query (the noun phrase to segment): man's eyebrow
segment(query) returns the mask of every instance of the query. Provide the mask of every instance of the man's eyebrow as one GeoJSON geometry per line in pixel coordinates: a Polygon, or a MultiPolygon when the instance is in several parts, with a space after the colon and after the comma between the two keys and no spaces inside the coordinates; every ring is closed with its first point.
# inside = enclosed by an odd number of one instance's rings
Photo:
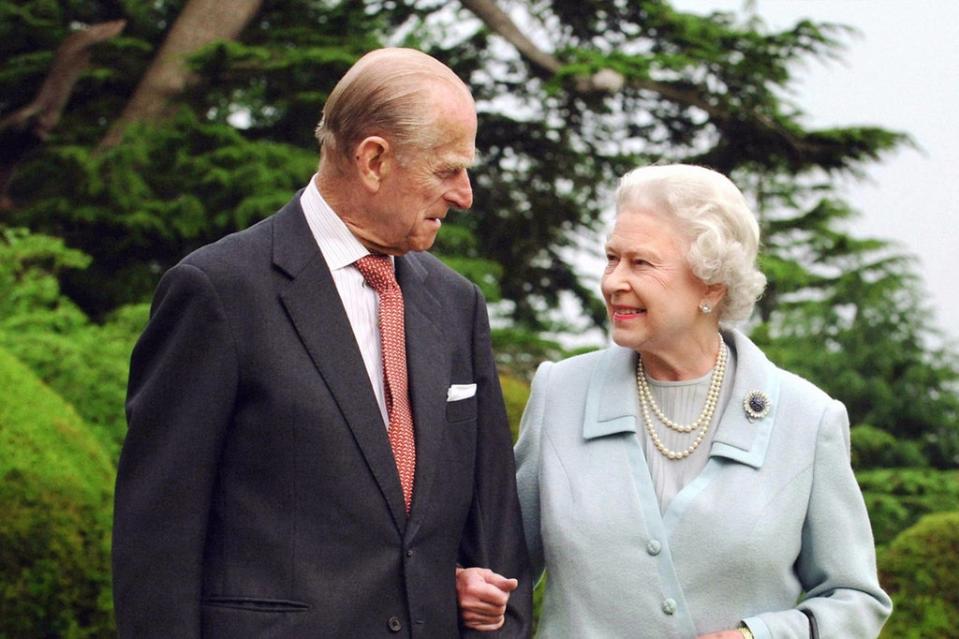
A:
{"type": "Polygon", "coordinates": [[[466,169],[473,168],[476,164],[475,158],[472,160],[460,159],[444,161],[438,165],[438,170],[443,171],[466,169]]]}

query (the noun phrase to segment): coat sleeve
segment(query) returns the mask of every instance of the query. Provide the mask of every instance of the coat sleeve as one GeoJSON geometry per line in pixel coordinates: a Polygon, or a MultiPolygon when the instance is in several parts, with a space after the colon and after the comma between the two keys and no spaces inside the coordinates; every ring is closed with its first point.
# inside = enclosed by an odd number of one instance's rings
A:
{"type": "Polygon", "coordinates": [[[238,367],[234,340],[217,293],[206,274],[194,266],[180,264],[167,272],[157,289],[150,320],[132,355],[126,410],[129,428],[120,458],[116,488],[113,540],[113,584],[119,638],[177,637],[182,639],[199,638],[203,555],[212,492],[221,444],[232,414],[238,379],[238,367]]]}
{"type": "Polygon", "coordinates": [[[532,587],[523,535],[522,518],[516,491],[515,466],[512,449],[512,440],[501,389],[492,353],[489,324],[485,301],[478,288],[474,287],[474,313],[472,350],[477,397],[478,422],[473,500],[460,548],[460,563],[465,566],[482,566],[502,575],[519,580],[519,586],[510,596],[504,626],[495,633],[480,632],[462,629],[462,636],[488,639],[492,637],[526,638],[530,635],[532,619],[532,587]]]}
{"type": "Polygon", "coordinates": [[[891,601],[878,582],[873,538],[865,505],[850,464],[849,422],[845,408],[839,401],[832,401],[824,413],[817,436],[811,493],[802,535],[802,546],[795,568],[806,594],[796,609],[762,614],[745,620],[758,639],[808,639],[810,624],[800,608],[814,613],[821,637],[875,638],[891,612],[891,601]]]}
{"type": "Polygon", "coordinates": [[[534,583],[539,580],[544,570],[545,562],[541,533],[539,481],[543,422],[549,374],[553,363],[544,362],[539,367],[533,380],[530,398],[524,411],[520,428],[520,436],[515,448],[517,468],[517,485],[523,517],[523,523],[534,583]]]}

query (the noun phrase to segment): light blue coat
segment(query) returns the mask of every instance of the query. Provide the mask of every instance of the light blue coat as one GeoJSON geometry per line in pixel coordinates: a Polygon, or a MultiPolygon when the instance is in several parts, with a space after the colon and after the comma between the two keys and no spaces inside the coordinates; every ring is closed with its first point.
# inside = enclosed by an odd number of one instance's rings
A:
{"type": "Polygon", "coordinates": [[[866,639],[876,637],[892,606],[877,580],[873,539],[864,503],[849,463],[849,425],[844,406],[801,378],[775,367],[745,335],[731,330],[723,335],[737,357],[732,395],[718,425],[706,467],[671,502],[662,515],[637,434],[643,434],[634,376],[636,353],[618,346],[538,368],[516,447],[518,482],[528,545],[536,574],[549,570],[539,637],[581,639],[692,639],[699,634],[733,628],[744,620],[758,639],[809,638],[808,622],[800,607],[814,612],[822,639],[866,639]],[[743,398],[756,389],[765,392],[773,404],[767,416],[751,422],[742,406],[743,398]]]}

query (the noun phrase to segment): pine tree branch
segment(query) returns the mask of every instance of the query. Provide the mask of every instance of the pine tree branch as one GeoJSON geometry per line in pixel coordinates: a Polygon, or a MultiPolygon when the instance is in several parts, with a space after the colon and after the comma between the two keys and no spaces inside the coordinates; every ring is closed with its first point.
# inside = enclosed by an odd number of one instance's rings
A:
{"type": "MultiPolygon", "coordinates": [[[[516,25],[509,16],[492,0],[460,0],[462,5],[472,12],[491,30],[507,40],[526,59],[536,68],[550,75],[556,75],[564,65],[559,59],[536,46],[516,25]]],[[[576,78],[576,90],[582,93],[603,92],[615,93],[623,86],[623,75],[610,69],[603,69],[592,76],[576,78]]]]}
{"type": "MultiPolygon", "coordinates": [[[[670,101],[684,106],[697,108],[707,114],[712,121],[720,127],[737,119],[737,116],[712,103],[704,92],[692,87],[682,87],[645,78],[626,78],[620,73],[612,69],[602,69],[591,76],[578,76],[573,85],[575,91],[582,94],[595,93],[616,93],[627,85],[636,89],[653,92],[670,101]]],[[[476,15],[490,30],[504,38],[536,69],[548,76],[557,74],[564,65],[558,58],[540,48],[528,38],[494,0],[460,0],[461,4],[476,15]]],[[[753,112],[750,117],[759,128],[782,140],[787,146],[797,152],[816,152],[821,147],[801,140],[784,129],[772,119],[763,113],[753,112]]]]}

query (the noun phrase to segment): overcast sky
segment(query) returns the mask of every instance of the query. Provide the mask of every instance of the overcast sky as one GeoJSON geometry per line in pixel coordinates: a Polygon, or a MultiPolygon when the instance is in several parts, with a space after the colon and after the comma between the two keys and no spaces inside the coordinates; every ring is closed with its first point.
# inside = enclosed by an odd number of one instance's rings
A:
{"type": "MultiPolygon", "coordinates": [[[[904,249],[919,258],[918,268],[928,295],[929,306],[935,311],[935,324],[954,342],[959,341],[959,244],[959,94],[959,3],[955,0],[755,0],[751,5],[772,28],[785,28],[802,18],[846,24],[857,29],[860,35],[849,38],[842,62],[823,63],[813,62],[796,72],[795,101],[809,116],[807,124],[817,127],[856,125],[876,125],[910,134],[921,150],[903,149],[870,169],[868,181],[848,184],[843,191],[851,204],[863,214],[850,227],[857,236],[879,237],[901,243],[904,249]]],[[[743,0],[673,0],[674,7],[701,14],[716,10],[743,11],[743,0]]]]}

